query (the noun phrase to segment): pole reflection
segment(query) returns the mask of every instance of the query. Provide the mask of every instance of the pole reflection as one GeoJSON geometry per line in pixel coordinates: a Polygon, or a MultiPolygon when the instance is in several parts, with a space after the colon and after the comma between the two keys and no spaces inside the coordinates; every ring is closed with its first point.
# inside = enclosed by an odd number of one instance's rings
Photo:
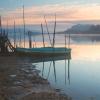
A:
{"type": "Polygon", "coordinates": [[[65,73],[63,77],[63,79],[65,83],[64,83],[66,86],[67,82],[70,86],[70,63],[71,57],[66,57],[62,56],[64,57],[61,56],[59,57],[52,57],[48,59],[49,58],[42,58],[40,62],[41,63],[42,62],[41,76],[47,79],[48,81],[51,77],[52,75],[53,78],[55,83],[57,83],[57,80],[60,78],[57,76],[57,72],[59,76],[58,67],[64,67],[65,65],[65,67],[64,72],[65,70],[64,74],[65,73]],[[59,60],[59,62],[64,62],[65,59],[65,64],[63,64],[64,66],[59,66],[57,65],[59,60]]]}

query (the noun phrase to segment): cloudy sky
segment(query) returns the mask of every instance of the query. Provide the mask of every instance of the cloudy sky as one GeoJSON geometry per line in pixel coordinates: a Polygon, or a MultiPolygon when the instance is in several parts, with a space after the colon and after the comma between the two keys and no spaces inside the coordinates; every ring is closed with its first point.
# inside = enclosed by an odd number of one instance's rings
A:
{"type": "Polygon", "coordinates": [[[22,16],[23,9],[22,8],[23,4],[25,7],[25,20],[26,24],[36,24],[44,23],[44,21],[43,16],[45,15],[48,22],[51,23],[54,21],[54,16],[56,12],[57,18],[57,22],[61,24],[62,23],[67,23],[65,24],[74,23],[100,23],[100,0],[0,0],[0,15],[2,16],[3,22],[2,22],[5,26],[8,20],[10,25],[12,25],[13,21],[15,20],[16,24],[21,25],[23,23],[22,16]]]}

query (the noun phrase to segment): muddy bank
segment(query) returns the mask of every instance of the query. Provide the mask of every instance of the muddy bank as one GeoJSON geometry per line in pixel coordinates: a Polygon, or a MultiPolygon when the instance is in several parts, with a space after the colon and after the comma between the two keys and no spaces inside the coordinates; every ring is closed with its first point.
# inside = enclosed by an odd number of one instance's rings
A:
{"type": "Polygon", "coordinates": [[[49,82],[45,79],[44,79],[40,76],[39,75],[39,71],[34,68],[36,67],[32,65],[30,60],[25,58],[24,60],[24,58],[20,58],[16,56],[11,56],[5,57],[1,56],[0,59],[0,100],[71,100],[71,98],[66,95],[62,94],[58,91],[50,86],[49,82]]]}

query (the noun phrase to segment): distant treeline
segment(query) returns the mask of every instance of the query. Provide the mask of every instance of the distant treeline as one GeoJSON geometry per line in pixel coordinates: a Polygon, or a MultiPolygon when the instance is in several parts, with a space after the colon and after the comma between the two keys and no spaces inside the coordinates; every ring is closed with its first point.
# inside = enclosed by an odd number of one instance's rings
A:
{"type": "MultiPolygon", "coordinates": [[[[68,33],[75,34],[100,34],[100,25],[88,24],[76,24],[78,25],[74,25],[70,28],[64,31],[60,32],[56,32],[56,34],[63,34],[67,33],[70,34],[68,33]]],[[[33,35],[37,35],[41,34],[41,30],[36,31],[38,30],[31,30],[31,34],[33,35]]],[[[8,30],[5,28],[4,27],[5,31],[8,31],[9,35],[12,35],[14,32],[13,26],[12,28],[8,28],[8,30]]],[[[23,35],[23,27],[19,28],[16,28],[15,31],[17,34],[18,36],[18,33],[22,33],[23,35]]],[[[26,32],[26,36],[29,30],[30,31],[27,27],[25,34],[26,32]]],[[[48,32],[44,32],[45,34],[48,32]]]]}
{"type": "Polygon", "coordinates": [[[71,27],[71,28],[64,32],[68,33],[79,34],[100,34],[100,25],[96,25],[84,24],[85,25],[81,24],[78,24],[71,27]]]}

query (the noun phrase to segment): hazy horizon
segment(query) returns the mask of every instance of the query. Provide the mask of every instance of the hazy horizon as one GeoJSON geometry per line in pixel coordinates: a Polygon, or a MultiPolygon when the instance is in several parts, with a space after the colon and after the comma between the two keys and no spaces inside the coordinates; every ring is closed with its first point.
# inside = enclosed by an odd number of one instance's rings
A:
{"type": "Polygon", "coordinates": [[[13,26],[15,20],[16,25],[23,25],[23,6],[24,4],[25,20],[25,24],[28,25],[34,25],[36,30],[38,30],[41,23],[45,24],[44,17],[45,14],[46,18],[46,19],[50,27],[51,25],[53,29],[54,23],[54,19],[56,13],[57,19],[58,31],[61,31],[66,29],[72,26],[72,25],[79,24],[100,24],[100,10],[97,9],[100,9],[100,1],[98,0],[80,0],[82,1],[78,0],[77,1],[73,0],[68,1],[60,0],[56,0],[58,1],[50,0],[46,1],[40,0],[33,1],[33,0],[28,1],[28,0],[4,0],[0,2],[0,14],[2,17],[2,25],[7,26],[8,23],[9,27],[11,25],[13,26]]]}

